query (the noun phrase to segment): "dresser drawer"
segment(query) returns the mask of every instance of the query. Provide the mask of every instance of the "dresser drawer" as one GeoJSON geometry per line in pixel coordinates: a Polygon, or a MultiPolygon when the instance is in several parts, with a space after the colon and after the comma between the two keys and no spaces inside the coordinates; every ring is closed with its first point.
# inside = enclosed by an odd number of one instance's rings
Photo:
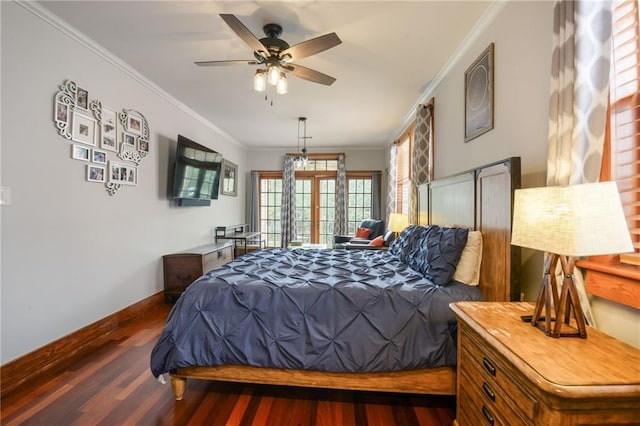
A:
{"type": "Polygon", "coordinates": [[[462,365],[477,384],[479,391],[485,394],[491,391],[496,395],[496,401],[501,409],[509,409],[516,417],[528,422],[532,422],[534,418],[537,402],[530,396],[518,387],[510,376],[505,367],[506,363],[494,352],[480,343],[465,331],[461,332],[462,365]],[[488,391],[482,389],[483,383],[487,383],[488,391]]]}
{"type": "Polygon", "coordinates": [[[471,395],[471,399],[476,402],[477,417],[484,416],[486,421],[490,418],[496,419],[497,423],[512,425],[528,425],[533,424],[531,419],[524,418],[520,412],[515,409],[510,405],[512,402],[504,392],[495,382],[488,378],[483,376],[477,369],[471,368],[464,362],[458,367],[460,370],[460,385],[461,393],[465,393],[471,395]]]}
{"type": "Polygon", "coordinates": [[[204,274],[223,265],[233,260],[233,246],[229,246],[222,249],[209,253],[204,256],[204,274]]]}
{"type": "Polygon", "coordinates": [[[202,275],[202,261],[200,256],[194,256],[188,255],[186,256],[174,256],[170,258],[165,258],[164,263],[165,285],[167,289],[183,289],[202,275]]]}
{"type": "Polygon", "coordinates": [[[503,412],[491,401],[485,396],[481,395],[478,384],[474,382],[465,370],[459,370],[458,374],[459,386],[459,393],[456,397],[460,399],[460,408],[458,415],[460,426],[503,425],[508,426],[512,426],[527,424],[517,417],[515,421],[503,412]],[[466,421],[461,420],[466,418],[466,421]]]}
{"type": "Polygon", "coordinates": [[[163,256],[164,281],[165,299],[168,302],[175,301],[187,287],[204,274],[225,264],[233,260],[233,244],[229,243],[207,245],[194,248],[191,252],[171,254],[163,256]]]}

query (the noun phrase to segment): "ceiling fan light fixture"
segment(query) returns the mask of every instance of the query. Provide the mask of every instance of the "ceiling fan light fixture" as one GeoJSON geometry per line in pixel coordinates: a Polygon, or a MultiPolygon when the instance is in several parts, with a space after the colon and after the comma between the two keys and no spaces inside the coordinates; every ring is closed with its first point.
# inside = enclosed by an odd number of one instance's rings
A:
{"type": "Polygon", "coordinates": [[[284,72],[280,72],[280,77],[277,83],[276,90],[277,94],[286,94],[288,90],[288,84],[286,76],[284,72]]]}
{"type": "Polygon", "coordinates": [[[277,66],[271,65],[267,67],[267,80],[271,85],[276,86],[280,78],[280,71],[277,66]]]}
{"type": "Polygon", "coordinates": [[[260,69],[257,69],[254,78],[254,90],[258,92],[262,92],[265,91],[266,87],[266,78],[264,70],[260,69]]]}

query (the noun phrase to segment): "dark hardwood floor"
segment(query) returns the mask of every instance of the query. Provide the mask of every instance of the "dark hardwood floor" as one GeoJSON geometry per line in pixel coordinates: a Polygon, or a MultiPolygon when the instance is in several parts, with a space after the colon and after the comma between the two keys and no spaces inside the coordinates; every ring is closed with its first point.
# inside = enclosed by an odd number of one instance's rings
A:
{"type": "Polygon", "coordinates": [[[6,425],[263,425],[451,425],[455,412],[454,397],[426,396],[260,386],[188,380],[184,401],[175,401],[169,384],[161,385],[151,374],[149,368],[150,352],[160,333],[170,307],[166,305],[153,310],[126,327],[105,345],[70,368],[22,387],[1,400],[0,423],[6,425]]]}

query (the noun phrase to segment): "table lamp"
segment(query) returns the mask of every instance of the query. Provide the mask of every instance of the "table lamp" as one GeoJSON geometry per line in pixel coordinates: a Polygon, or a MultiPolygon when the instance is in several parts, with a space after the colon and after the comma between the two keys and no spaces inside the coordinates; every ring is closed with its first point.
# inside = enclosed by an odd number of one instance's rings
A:
{"type": "Polygon", "coordinates": [[[389,220],[389,225],[388,229],[393,232],[394,232],[396,237],[408,226],[408,217],[406,214],[398,213],[390,213],[389,220]]]}
{"type": "Polygon", "coordinates": [[[555,337],[574,336],[586,338],[586,329],[584,317],[573,278],[575,257],[631,252],[633,247],[615,181],[566,186],[554,186],[515,190],[511,244],[546,252],[542,284],[531,321],[532,325],[541,329],[549,336],[555,337]],[[561,294],[559,295],[555,272],[558,261],[561,262],[563,276],[561,294]],[[575,326],[570,322],[572,310],[575,321],[575,326]]]}

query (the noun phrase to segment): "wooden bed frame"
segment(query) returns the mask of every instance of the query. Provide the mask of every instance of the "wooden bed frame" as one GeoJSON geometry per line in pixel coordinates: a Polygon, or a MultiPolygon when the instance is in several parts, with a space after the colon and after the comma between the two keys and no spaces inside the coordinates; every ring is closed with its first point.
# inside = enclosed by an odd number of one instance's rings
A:
{"type": "MultiPolygon", "coordinates": [[[[426,184],[419,187],[419,223],[423,225],[432,224],[469,227],[481,231],[483,235],[483,256],[480,279],[480,288],[487,301],[507,301],[519,299],[519,272],[520,262],[519,249],[510,245],[512,209],[514,190],[520,187],[520,157],[513,157],[505,160],[480,167],[426,184]]],[[[280,369],[230,365],[211,367],[200,366],[180,368],[171,375],[171,384],[176,399],[181,400],[185,390],[187,378],[259,384],[297,386],[337,389],[425,394],[456,395],[456,372],[453,366],[394,372],[372,373],[341,373],[280,369]]]]}

